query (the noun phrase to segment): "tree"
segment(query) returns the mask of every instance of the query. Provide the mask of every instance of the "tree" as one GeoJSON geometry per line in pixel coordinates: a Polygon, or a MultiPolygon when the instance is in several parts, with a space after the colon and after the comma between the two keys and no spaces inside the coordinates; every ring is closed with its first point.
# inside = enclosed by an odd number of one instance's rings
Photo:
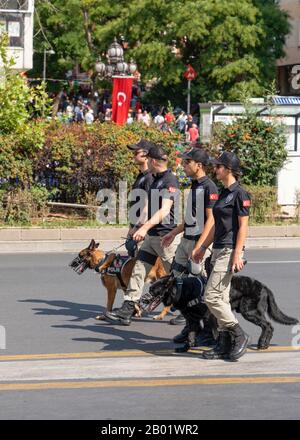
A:
{"type": "Polygon", "coordinates": [[[38,0],[36,5],[39,18],[36,22],[40,40],[46,36],[54,47],[60,66],[70,66],[74,63],[78,63],[86,69],[93,69],[96,58],[105,51],[115,36],[119,37],[123,36],[129,42],[128,57],[133,56],[137,61],[143,80],[157,78],[157,88],[165,90],[166,98],[174,100],[169,91],[180,89],[175,99],[183,101],[185,95],[185,82],[183,75],[186,64],[191,63],[198,73],[198,77],[193,83],[194,99],[203,101],[220,99],[227,100],[236,100],[241,89],[246,86],[252,96],[259,96],[270,81],[275,78],[275,59],[282,55],[285,37],[289,30],[288,15],[279,8],[276,0],[137,0],[112,2],[107,0],[56,0],[52,1],[38,0]],[[177,56],[173,54],[176,46],[177,56]]]}
{"type": "Polygon", "coordinates": [[[5,134],[18,133],[20,134],[28,130],[27,122],[35,116],[42,116],[44,110],[48,108],[49,104],[49,100],[43,85],[32,88],[27,84],[27,79],[13,69],[15,63],[14,60],[9,58],[7,54],[8,36],[4,33],[0,35],[0,60],[1,70],[0,74],[1,78],[0,87],[0,135],[5,134]]]}

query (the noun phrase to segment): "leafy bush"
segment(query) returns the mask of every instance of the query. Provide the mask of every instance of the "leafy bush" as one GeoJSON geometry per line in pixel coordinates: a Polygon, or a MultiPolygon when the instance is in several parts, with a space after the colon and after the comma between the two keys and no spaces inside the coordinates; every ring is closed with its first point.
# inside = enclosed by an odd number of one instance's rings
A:
{"type": "Polygon", "coordinates": [[[118,180],[126,180],[130,187],[138,171],[133,161],[132,151],[128,149],[127,145],[136,142],[143,137],[163,145],[170,155],[170,166],[174,166],[176,157],[176,144],[179,138],[177,134],[171,135],[152,128],[139,124],[126,125],[122,127],[114,124],[101,124],[97,122],[90,126],[78,124],[70,125],[63,125],[56,122],[50,125],[46,131],[44,147],[37,152],[33,170],[34,180],[39,182],[49,189],[57,187],[56,200],[71,202],[84,202],[86,193],[96,193],[101,188],[118,188],[118,180]]]}
{"type": "Polygon", "coordinates": [[[264,223],[267,221],[271,223],[275,222],[280,216],[280,208],[277,202],[277,188],[272,186],[257,186],[243,185],[251,195],[251,202],[250,219],[251,223],[264,223]]]}
{"type": "Polygon", "coordinates": [[[285,148],[286,141],[286,137],[282,126],[270,120],[270,122],[263,120],[250,112],[247,112],[245,116],[237,118],[235,121],[227,125],[220,123],[215,124],[213,130],[212,148],[215,152],[220,148],[234,152],[240,157],[243,168],[243,180],[245,184],[252,185],[274,185],[277,173],[283,165],[287,156],[287,152],[285,148]]]}
{"type": "Polygon", "coordinates": [[[8,224],[13,224],[17,223],[22,224],[30,224],[31,220],[34,218],[44,217],[48,212],[47,202],[49,197],[49,194],[45,187],[35,186],[29,189],[15,188],[9,191],[0,190],[0,220],[8,224]]]}

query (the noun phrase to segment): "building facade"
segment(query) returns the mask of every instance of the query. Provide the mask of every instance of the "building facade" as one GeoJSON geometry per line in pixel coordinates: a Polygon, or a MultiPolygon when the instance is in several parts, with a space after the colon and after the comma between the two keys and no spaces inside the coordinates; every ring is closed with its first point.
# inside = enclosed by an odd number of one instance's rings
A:
{"type": "Polygon", "coordinates": [[[286,96],[300,96],[300,0],[280,0],[279,2],[281,9],[285,10],[290,15],[291,31],[286,40],[285,49],[285,57],[277,61],[278,71],[278,85],[280,90],[280,94],[286,96]]]}
{"type": "Polygon", "coordinates": [[[9,39],[8,55],[14,58],[15,62],[14,69],[20,71],[24,71],[32,69],[33,65],[33,26],[34,4],[34,0],[0,0],[0,32],[7,32],[9,39]]]}

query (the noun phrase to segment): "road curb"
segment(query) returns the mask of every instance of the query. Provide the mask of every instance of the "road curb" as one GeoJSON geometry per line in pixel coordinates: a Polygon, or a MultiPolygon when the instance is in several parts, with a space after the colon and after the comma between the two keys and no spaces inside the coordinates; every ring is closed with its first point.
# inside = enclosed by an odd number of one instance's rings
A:
{"type": "MultiPolygon", "coordinates": [[[[23,241],[0,241],[0,254],[13,253],[76,253],[88,246],[90,239],[94,237],[92,235],[86,239],[76,240],[45,240],[23,241]]],[[[258,238],[248,238],[246,244],[246,249],[273,248],[283,249],[296,248],[300,248],[300,237],[260,237],[258,238]]],[[[124,239],[120,240],[116,239],[117,240],[102,240],[100,245],[101,249],[107,252],[124,243],[124,239]]],[[[125,248],[121,247],[117,252],[125,252],[125,248]]]]}

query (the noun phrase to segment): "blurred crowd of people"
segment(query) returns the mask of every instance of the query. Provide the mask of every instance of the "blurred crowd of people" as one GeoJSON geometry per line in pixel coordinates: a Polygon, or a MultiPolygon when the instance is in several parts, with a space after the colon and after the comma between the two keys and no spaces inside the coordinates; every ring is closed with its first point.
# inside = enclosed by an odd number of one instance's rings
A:
{"type": "MultiPolygon", "coordinates": [[[[170,110],[153,106],[143,107],[139,100],[134,100],[129,112],[127,120],[127,124],[131,124],[135,122],[141,123],[147,126],[155,126],[162,131],[173,132],[179,132],[185,136],[185,141],[193,145],[199,141],[199,128],[198,117],[194,115],[188,114],[181,109],[170,110]]],[[[93,93],[89,92],[85,97],[81,93],[71,96],[64,92],[61,94],[57,113],[57,117],[65,123],[85,123],[89,126],[97,120],[101,122],[111,122],[112,118],[112,106],[110,96],[108,90],[100,96],[97,92],[93,93]]]]}

